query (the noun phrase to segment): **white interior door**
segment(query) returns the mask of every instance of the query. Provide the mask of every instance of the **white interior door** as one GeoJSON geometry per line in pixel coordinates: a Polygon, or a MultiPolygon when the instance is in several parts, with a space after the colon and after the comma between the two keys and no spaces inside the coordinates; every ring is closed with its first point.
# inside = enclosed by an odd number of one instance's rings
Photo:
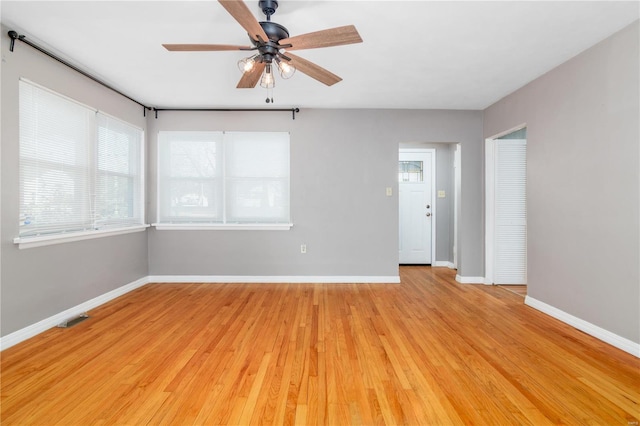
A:
{"type": "Polygon", "coordinates": [[[435,150],[426,149],[424,150],[401,150],[399,156],[399,263],[404,264],[432,264],[432,244],[434,217],[435,210],[433,202],[433,190],[435,150]]]}
{"type": "Polygon", "coordinates": [[[494,284],[526,284],[527,280],[526,243],[527,239],[526,184],[526,140],[495,140],[495,224],[495,245],[494,284]]]}

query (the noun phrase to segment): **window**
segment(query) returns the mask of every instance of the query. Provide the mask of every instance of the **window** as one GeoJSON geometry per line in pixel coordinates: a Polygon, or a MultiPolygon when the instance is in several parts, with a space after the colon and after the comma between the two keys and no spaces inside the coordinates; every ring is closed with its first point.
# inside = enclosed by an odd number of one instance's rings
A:
{"type": "Polygon", "coordinates": [[[103,114],[97,113],[97,149],[96,198],[96,226],[101,228],[108,227],[117,227],[143,223],[143,202],[144,198],[141,174],[142,154],[142,131],[126,123],[103,114]]]}
{"type": "Polygon", "coordinates": [[[143,224],[142,130],[24,80],[19,83],[20,109],[19,121],[20,139],[20,155],[19,174],[20,206],[19,243],[24,238],[39,237],[138,226],[143,224]]]}
{"type": "Polygon", "coordinates": [[[221,154],[222,134],[207,132],[161,132],[159,138],[159,222],[164,223],[197,222],[222,222],[222,197],[223,191],[221,154]]]}
{"type": "Polygon", "coordinates": [[[399,167],[398,172],[399,182],[423,182],[423,161],[399,161],[399,167]]]}
{"type": "Polygon", "coordinates": [[[222,225],[226,228],[236,225],[290,225],[289,192],[289,134],[280,132],[180,132],[166,131],[159,134],[158,225],[167,224],[188,225],[222,225]]]}

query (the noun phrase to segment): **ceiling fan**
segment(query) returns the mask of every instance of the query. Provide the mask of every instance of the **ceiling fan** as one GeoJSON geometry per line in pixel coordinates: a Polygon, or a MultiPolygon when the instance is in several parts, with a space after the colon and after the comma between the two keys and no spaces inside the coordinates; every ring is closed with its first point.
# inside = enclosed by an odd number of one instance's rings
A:
{"type": "MultiPolygon", "coordinates": [[[[290,53],[289,51],[361,43],[362,39],[353,25],[338,27],[290,37],[288,30],[283,26],[270,20],[278,7],[278,0],[259,0],[259,6],[266,17],[266,21],[258,21],[246,5],[243,0],[217,0],[227,11],[248,33],[252,46],[225,45],[219,44],[162,44],[168,51],[253,51],[252,55],[237,62],[243,74],[236,88],[254,88],[260,80],[262,87],[272,90],[275,84],[273,70],[274,66],[283,78],[290,78],[296,69],[324,84],[330,86],[342,80],[339,76],[305,59],[290,53]]],[[[266,102],[273,102],[272,96],[268,96],[266,102]]]]}

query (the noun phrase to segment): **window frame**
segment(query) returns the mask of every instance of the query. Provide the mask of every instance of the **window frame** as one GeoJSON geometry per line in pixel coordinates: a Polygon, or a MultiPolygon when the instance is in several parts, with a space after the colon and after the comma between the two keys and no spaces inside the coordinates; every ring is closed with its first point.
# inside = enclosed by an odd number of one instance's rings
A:
{"type": "MultiPolygon", "coordinates": [[[[144,129],[92,107],[24,78],[19,78],[20,88],[24,84],[52,95],[66,102],[72,103],[86,109],[90,120],[85,140],[81,141],[86,151],[87,161],[85,166],[65,165],[65,167],[72,170],[76,169],[74,183],[82,182],[86,185],[84,197],[88,197],[89,206],[81,205],[75,221],[49,224],[45,223],[30,232],[20,229],[19,236],[14,238],[13,242],[20,249],[30,248],[143,231],[150,226],[146,223],[145,203],[145,133],[144,129]],[[137,173],[130,173],[126,176],[134,181],[131,188],[133,192],[132,200],[133,216],[115,222],[97,217],[97,199],[99,175],[103,170],[99,169],[99,133],[101,117],[119,122],[136,132],[137,144],[129,154],[128,160],[135,162],[137,173]]],[[[24,195],[23,168],[36,167],[40,164],[51,163],[51,170],[59,170],[62,163],[34,157],[20,155],[18,168],[20,177],[18,187],[20,201],[18,205],[19,228],[21,228],[24,214],[22,202],[24,195]]],[[[18,144],[20,152],[25,142],[20,136],[18,144]]]]}
{"type": "MultiPolygon", "coordinates": [[[[227,172],[228,149],[226,147],[231,141],[234,134],[257,133],[255,134],[285,133],[290,137],[288,132],[199,131],[177,131],[167,130],[158,132],[157,137],[158,142],[157,163],[157,203],[156,222],[151,224],[158,230],[289,230],[294,226],[291,220],[290,151],[290,139],[287,140],[287,177],[257,177],[262,180],[286,180],[288,220],[279,222],[258,221],[250,222],[229,222],[227,217],[228,203],[228,181],[239,178],[229,176],[227,172]],[[164,214],[163,205],[166,201],[162,195],[167,183],[178,180],[198,180],[203,179],[198,177],[168,177],[163,175],[163,165],[170,160],[170,155],[163,150],[168,149],[161,145],[168,142],[169,133],[196,133],[216,135],[220,138],[217,146],[220,157],[216,159],[216,163],[221,167],[220,173],[208,179],[221,186],[221,206],[219,206],[220,216],[220,221],[206,220],[198,220],[196,216],[191,220],[185,219],[181,222],[176,215],[175,221],[167,221],[166,217],[172,217],[164,214]]],[[[212,138],[212,142],[218,139],[212,138]]]]}

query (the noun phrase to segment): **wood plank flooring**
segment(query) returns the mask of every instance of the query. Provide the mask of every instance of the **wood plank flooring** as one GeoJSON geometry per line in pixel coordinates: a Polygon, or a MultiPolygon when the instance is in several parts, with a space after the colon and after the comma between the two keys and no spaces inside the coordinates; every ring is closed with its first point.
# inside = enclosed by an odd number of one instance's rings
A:
{"type": "Polygon", "coordinates": [[[499,287],[517,294],[523,296],[524,298],[527,294],[527,286],[525,285],[506,285],[501,284],[499,287]]]}
{"type": "Polygon", "coordinates": [[[638,425],[640,395],[640,360],[523,305],[523,297],[494,286],[456,284],[453,271],[444,268],[402,267],[400,285],[360,284],[149,284],[90,312],[91,318],[69,329],[53,329],[1,353],[1,421],[3,425],[198,424],[293,424],[528,425],[563,424],[638,425]]]}

